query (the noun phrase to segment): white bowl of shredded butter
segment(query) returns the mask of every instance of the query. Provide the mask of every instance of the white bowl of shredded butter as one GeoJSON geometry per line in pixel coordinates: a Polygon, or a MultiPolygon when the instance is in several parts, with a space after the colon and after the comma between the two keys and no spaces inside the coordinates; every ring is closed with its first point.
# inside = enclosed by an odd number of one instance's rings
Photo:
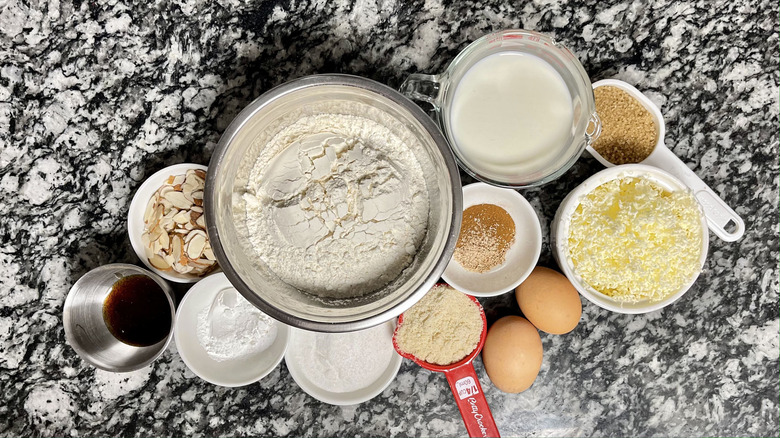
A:
{"type": "Polygon", "coordinates": [[[644,313],[660,309],[679,299],[693,284],[700,273],[706,259],[708,248],[708,227],[702,208],[688,188],[671,174],[653,167],[639,164],[631,164],[609,168],[594,175],[572,191],[559,206],[551,227],[554,256],[562,270],[582,296],[602,308],[621,313],[644,313]]]}

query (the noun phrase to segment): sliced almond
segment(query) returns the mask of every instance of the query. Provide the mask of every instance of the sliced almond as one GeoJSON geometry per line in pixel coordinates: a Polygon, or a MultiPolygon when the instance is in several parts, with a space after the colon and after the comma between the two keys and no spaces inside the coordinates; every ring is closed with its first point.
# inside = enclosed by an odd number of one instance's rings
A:
{"type": "Polygon", "coordinates": [[[171,265],[170,265],[166,262],[164,258],[156,254],[153,255],[153,256],[149,258],[149,261],[152,266],[163,271],[167,271],[171,269],[171,265]]]}
{"type": "Polygon", "coordinates": [[[203,203],[203,199],[194,198],[193,201],[193,203],[197,206],[198,206],[202,207],[203,203]]]}
{"type": "MultiPolygon", "coordinates": [[[[159,237],[154,241],[153,240],[151,247],[153,255],[154,254],[159,254],[163,247],[159,237]]],[[[160,236],[166,235],[168,234],[162,233],[160,233],[160,236]]]]}
{"type": "Polygon", "coordinates": [[[146,246],[144,247],[144,251],[145,255],[147,258],[148,259],[154,256],[155,254],[152,249],[150,244],[150,246],[146,246]]]}
{"type": "MultiPolygon", "coordinates": [[[[163,216],[164,207],[158,204],[153,214],[152,213],[151,219],[147,225],[146,229],[150,231],[154,230],[158,226],[160,218],[163,216]]],[[[153,241],[154,239],[150,239],[153,241]]]]}
{"type": "Polygon", "coordinates": [[[174,219],[166,219],[165,222],[162,222],[163,229],[168,233],[172,233],[176,227],[177,224],[172,220],[174,219]]]}
{"type": "Polygon", "coordinates": [[[169,185],[164,185],[158,190],[158,194],[160,198],[164,197],[165,195],[166,194],[172,191],[174,191],[173,187],[169,185]]]}
{"type": "Polygon", "coordinates": [[[164,212],[169,212],[173,207],[173,203],[168,200],[164,198],[161,198],[158,205],[162,206],[164,212]]]}
{"type": "Polygon", "coordinates": [[[172,218],[175,223],[179,224],[183,224],[187,223],[191,221],[191,212],[186,210],[181,210],[183,211],[180,211],[172,218]]]}
{"type": "Polygon", "coordinates": [[[206,172],[200,169],[195,169],[193,170],[195,174],[195,175],[199,177],[200,179],[205,180],[206,178],[206,172]]]}
{"type": "Polygon", "coordinates": [[[171,246],[171,255],[174,261],[178,261],[182,256],[183,246],[183,242],[181,236],[173,236],[171,246]]]}
{"type": "Polygon", "coordinates": [[[204,248],[203,254],[206,258],[207,260],[211,261],[215,261],[216,259],[212,249],[210,248],[206,248],[205,250],[204,248]]]}
{"type": "Polygon", "coordinates": [[[205,215],[204,217],[203,215],[197,218],[199,219],[196,220],[196,224],[201,227],[201,228],[206,229],[205,215]]]}
{"type": "Polygon", "coordinates": [[[179,272],[181,274],[187,274],[192,272],[194,268],[189,266],[185,266],[177,266],[177,272],[179,272]]]}
{"type": "Polygon", "coordinates": [[[200,190],[192,193],[192,197],[195,199],[199,199],[202,200],[204,195],[202,190],[200,190]]]}
{"type": "Polygon", "coordinates": [[[207,236],[205,232],[201,230],[192,230],[186,237],[184,240],[184,243],[188,243],[191,240],[197,236],[201,236],[205,239],[207,239],[207,236]]]}
{"type": "Polygon", "coordinates": [[[206,239],[205,235],[200,234],[196,234],[189,242],[187,245],[187,254],[189,258],[195,260],[200,258],[202,254],[206,244],[206,239]]]}
{"type": "Polygon", "coordinates": [[[200,179],[196,176],[194,172],[188,172],[186,176],[184,184],[189,185],[193,187],[196,187],[200,185],[200,179]]]}
{"type": "Polygon", "coordinates": [[[157,201],[157,195],[153,195],[149,200],[146,207],[143,220],[146,225],[152,220],[155,210],[155,205],[157,201]]]}
{"type": "Polygon", "coordinates": [[[180,191],[187,193],[191,193],[196,191],[200,189],[197,185],[187,182],[181,185],[181,189],[180,191]]]}
{"type": "Polygon", "coordinates": [[[141,238],[142,245],[146,248],[148,248],[149,247],[151,243],[150,236],[147,230],[146,232],[142,233],[141,238]]]}
{"type": "Polygon", "coordinates": [[[156,242],[160,237],[160,235],[164,232],[162,228],[158,226],[156,226],[150,230],[149,231],[149,236],[150,246],[154,244],[155,240],[156,242]]]}
{"type": "Polygon", "coordinates": [[[167,232],[163,233],[162,232],[158,240],[160,250],[167,252],[170,250],[170,238],[167,232]]]}
{"type": "Polygon", "coordinates": [[[190,220],[193,225],[197,225],[196,220],[203,214],[200,212],[198,212],[193,209],[191,210],[190,211],[190,220]]]}
{"type": "Polygon", "coordinates": [[[173,218],[179,213],[179,209],[172,208],[169,212],[164,215],[160,220],[160,224],[159,226],[168,231],[172,230],[173,228],[172,226],[174,222],[173,218]]]}
{"type": "Polygon", "coordinates": [[[173,186],[181,185],[185,180],[186,176],[184,175],[178,175],[174,177],[174,179],[168,184],[171,184],[173,186]]]}
{"type": "Polygon", "coordinates": [[[200,259],[200,258],[196,260],[190,260],[189,264],[187,265],[192,267],[196,270],[194,271],[200,272],[209,267],[211,265],[205,264],[206,260],[204,259],[200,259]]]}
{"type": "Polygon", "coordinates": [[[167,200],[171,202],[173,206],[179,209],[188,209],[192,206],[192,202],[186,199],[183,193],[175,191],[170,191],[172,192],[167,192],[164,196],[167,200]]]}

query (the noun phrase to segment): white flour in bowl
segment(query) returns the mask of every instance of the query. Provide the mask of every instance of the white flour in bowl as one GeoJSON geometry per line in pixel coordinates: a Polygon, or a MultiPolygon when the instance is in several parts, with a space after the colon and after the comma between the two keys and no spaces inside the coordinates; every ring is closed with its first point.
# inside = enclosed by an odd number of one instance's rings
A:
{"type": "Polygon", "coordinates": [[[345,298],[360,296],[377,290],[396,278],[411,262],[425,236],[429,206],[428,194],[422,169],[410,148],[422,146],[405,144],[385,126],[363,117],[339,114],[320,114],[302,118],[282,130],[270,140],[253,166],[243,199],[246,204],[246,217],[250,240],[257,254],[279,278],[298,289],[324,297],[345,298]]]}

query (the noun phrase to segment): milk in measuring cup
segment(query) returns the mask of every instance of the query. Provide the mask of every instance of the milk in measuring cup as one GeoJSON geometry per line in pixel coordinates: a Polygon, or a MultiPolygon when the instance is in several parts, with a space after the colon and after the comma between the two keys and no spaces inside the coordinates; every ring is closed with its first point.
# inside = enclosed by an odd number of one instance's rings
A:
{"type": "Polygon", "coordinates": [[[545,61],[535,56],[524,53],[510,51],[492,54],[475,63],[460,80],[454,93],[450,110],[450,125],[454,141],[466,160],[479,163],[479,167],[500,174],[511,174],[517,172],[532,172],[553,158],[568,145],[572,130],[573,112],[571,95],[561,76],[545,61]]]}

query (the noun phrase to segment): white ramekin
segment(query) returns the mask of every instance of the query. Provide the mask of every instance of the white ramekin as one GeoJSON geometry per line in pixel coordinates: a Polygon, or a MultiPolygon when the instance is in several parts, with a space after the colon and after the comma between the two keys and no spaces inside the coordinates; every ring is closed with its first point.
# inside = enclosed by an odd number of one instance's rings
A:
{"type": "Polygon", "coordinates": [[[558,265],[566,276],[583,297],[602,308],[619,313],[634,314],[645,313],[660,309],[671,304],[680,298],[688,290],[698,277],[707,257],[709,237],[706,217],[700,205],[702,240],[697,272],[686,282],[680,290],[659,301],[644,300],[632,303],[618,301],[597,291],[589,285],[577,274],[569,257],[568,242],[569,229],[573,212],[579,205],[582,198],[599,186],[609,181],[626,177],[637,177],[646,178],[660,185],[669,191],[690,190],[687,186],[669,173],[651,166],[639,164],[629,164],[611,167],[597,173],[572,190],[561,203],[551,225],[551,246],[558,265]]]}

